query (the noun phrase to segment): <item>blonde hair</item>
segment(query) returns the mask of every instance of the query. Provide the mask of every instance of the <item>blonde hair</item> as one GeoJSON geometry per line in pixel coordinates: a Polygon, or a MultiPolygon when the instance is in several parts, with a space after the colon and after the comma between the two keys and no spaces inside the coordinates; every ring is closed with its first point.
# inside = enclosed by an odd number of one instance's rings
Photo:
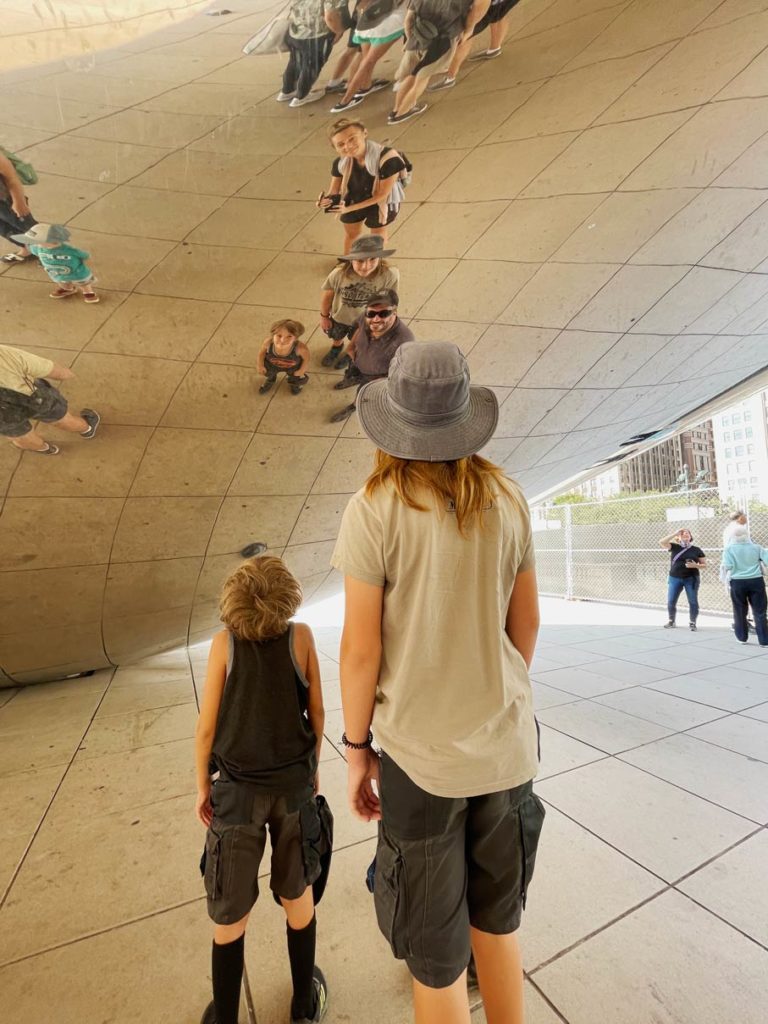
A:
{"type": "Polygon", "coordinates": [[[517,502],[518,498],[512,484],[501,468],[477,454],[453,461],[433,462],[400,459],[378,449],[375,458],[375,466],[365,485],[365,494],[369,497],[380,487],[391,484],[398,498],[408,507],[420,511],[430,511],[429,507],[418,500],[418,492],[429,492],[441,506],[450,503],[460,533],[465,536],[471,528],[482,525],[483,512],[492,505],[500,490],[517,502]]]}
{"type": "Polygon", "coordinates": [[[299,582],[290,572],[281,558],[269,554],[252,558],[244,562],[230,574],[224,584],[220,599],[220,617],[225,626],[238,638],[251,641],[263,641],[276,638],[284,633],[302,601],[302,591],[299,582]]]}
{"type": "Polygon", "coordinates": [[[270,336],[273,336],[277,330],[283,328],[298,340],[305,330],[304,326],[300,321],[288,318],[275,321],[270,328],[270,336]]]}
{"type": "Polygon", "coordinates": [[[364,132],[367,131],[366,127],[361,121],[345,118],[341,118],[333,123],[329,129],[328,136],[331,141],[338,134],[350,128],[356,128],[364,132]]]}

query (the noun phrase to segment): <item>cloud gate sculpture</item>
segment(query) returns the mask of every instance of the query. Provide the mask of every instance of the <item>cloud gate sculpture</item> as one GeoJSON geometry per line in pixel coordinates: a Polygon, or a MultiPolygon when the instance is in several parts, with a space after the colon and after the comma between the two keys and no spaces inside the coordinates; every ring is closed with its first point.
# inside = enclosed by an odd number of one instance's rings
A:
{"type": "MultiPolygon", "coordinates": [[[[318,324],[320,284],[333,267],[343,239],[338,220],[315,208],[334,155],[328,140],[333,97],[297,110],[275,102],[285,56],[243,57],[241,46],[276,11],[275,5],[248,0],[226,15],[189,2],[173,12],[147,2],[133,34],[104,0],[102,21],[73,23],[51,13],[51,24],[6,22],[0,90],[0,143],[33,165],[40,179],[27,193],[37,221],[67,224],[76,245],[89,252],[98,278],[100,304],[49,302],[47,279],[35,261],[0,263],[2,342],[50,359],[76,374],[61,386],[72,410],[93,405],[103,420],[92,443],[65,435],[55,459],[0,444],[0,685],[39,681],[115,664],[208,636],[217,624],[217,587],[248,544],[259,543],[284,556],[311,598],[338,590],[328,563],[341,512],[364,478],[373,452],[353,418],[336,424],[338,370],[320,365],[328,344],[318,324]],[[270,324],[283,316],[303,320],[311,354],[310,384],[296,397],[284,383],[261,396],[255,361],[270,324]]],[[[531,500],[736,388],[768,365],[768,3],[712,0],[520,0],[499,60],[466,62],[455,88],[426,94],[429,108],[419,119],[387,126],[392,93],[382,89],[354,110],[372,132],[409,155],[415,174],[389,238],[401,276],[401,313],[419,340],[453,339],[467,354],[474,382],[494,387],[502,404],[498,432],[485,452],[520,480],[531,500]]],[[[380,64],[389,78],[400,59],[395,47],[380,64]]]]}

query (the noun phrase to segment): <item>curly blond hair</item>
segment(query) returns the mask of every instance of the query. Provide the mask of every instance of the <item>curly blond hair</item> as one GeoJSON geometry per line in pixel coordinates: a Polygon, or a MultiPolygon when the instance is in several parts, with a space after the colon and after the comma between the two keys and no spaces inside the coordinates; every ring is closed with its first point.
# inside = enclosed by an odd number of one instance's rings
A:
{"type": "Polygon", "coordinates": [[[220,617],[225,626],[238,638],[251,641],[264,641],[276,638],[284,633],[303,600],[301,586],[280,557],[269,555],[262,555],[247,560],[231,573],[223,585],[220,601],[220,617]]]}

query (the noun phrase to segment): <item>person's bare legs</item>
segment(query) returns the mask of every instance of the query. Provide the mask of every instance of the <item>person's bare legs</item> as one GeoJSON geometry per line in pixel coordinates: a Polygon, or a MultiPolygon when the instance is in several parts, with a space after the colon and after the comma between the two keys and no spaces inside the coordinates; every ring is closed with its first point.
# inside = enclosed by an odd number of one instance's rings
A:
{"type": "Polygon", "coordinates": [[[338,60],[333,70],[331,77],[331,81],[339,81],[343,79],[347,72],[351,70],[352,75],[355,74],[362,60],[362,51],[348,46],[343,54],[338,60]]]}
{"type": "Polygon", "coordinates": [[[399,115],[403,114],[415,107],[425,90],[431,74],[427,73],[409,77],[413,79],[412,83],[400,90],[397,95],[396,112],[399,115]]]}
{"type": "Polygon", "coordinates": [[[488,1024],[524,1024],[524,979],[522,962],[517,933],[498,935],[483,932],[471,927],[471,941],[486,1018],[488,1024]]]}
{"type": "Polygon", "coordinates": [[[299,899],[289,900],[281,897],[281,903],[285,911],[289,927],[295,931],[303,930],[312,922],[315,912],[312,886],[308,886],[299,899]]]}
{"type": "Polygon", "coordinates": [[[76,416],[68,412],[59,420],[52,422],[51,425],[59,429],[75,433],[83,433],[88,430],[90,426],[86,420],[80,416],[76,416]]]}
{"type": "MultiPolygon", "coordinates": [[[[48,442],[35,428],[26,434],[12,439],[12,443],[17,447],[23,450],[40,451],[47,448],[48,442]]],[[[67,413],[59,420],[48,424],[68,432],[77,433],[83,433],[89,430],[90,426],[84,418],[67,413]]]]}
{"type": "Polygon", "coordinates": [[[353,242],[363,232],[364,221],[349,223],[341,222],[345,232],[344,253],[346,256],[350,251],[353,242]]]}
{"type": "Polygon", "coordinates": [[[34,429],[27,433],[27,434],[9,439],[14,446],[22,450],[37,451],[43,451],[47,449],[48,443],[45,438],[34,429]]]}
{"type": "Polygon", "coordinates": [[[461,67],[470,53],[473,43],[473,37],[471,37],[464,42],[458,45],[445,76],[446,78],[455,79],[461,67]]]}
{"type": "Polygon", "coordinates": [[[414,1024],[470,1024],[470,1013],[465,970],[453,985],[437,989],[427,987],[413,978],[414,1024]]]}
{"type": "Polygon", "coordinates": [[[490,50],[500,49],[508,33],[509,29],[510,18],[511,12],[507,16],[491,24],[490,29],[490,50]]]}
{"type": "Polygon", "coordinates": [[[245,933],[249,916],[248,914],[243,918],[235,923],[228,925],[214,925],[214,942],[218,945],[226,945],[236,941],[245,933]]]}
{"type": "Polygon", "coordinates": [[[381,227],[373,228],[369,229],[371,235],[375,235],[382,238],[383,245],[386,247],[388,236],[388,225],[381,227]]]}
{"type": "Polygon", "coordinates": [[[373,74],[376,64],[393,45],[400,39],[374,45],[368,45],[356,72],[350,80],[341,102],[349,102],[355,94],[369,88],[373,80],[373,74]]]}

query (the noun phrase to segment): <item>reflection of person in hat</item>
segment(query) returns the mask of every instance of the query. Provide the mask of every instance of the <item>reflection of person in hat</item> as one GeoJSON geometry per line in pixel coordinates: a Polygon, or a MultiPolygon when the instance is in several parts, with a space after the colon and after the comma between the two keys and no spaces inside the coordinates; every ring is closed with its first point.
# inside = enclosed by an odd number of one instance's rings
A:
{"type": "Polygon", "coordinates": [[[340,369],[349,364],[349,358],[343,355],[344,341],[354,335],[361,315],[369,298],[374,294],[384,289],[398,290],[399,282],[399,270],[389,267],[384,258],[394,253],[395,249],[385,249],[383,241],[379,236],[370,235],[355,239],[349,253],[339,257],[343,262],[331,272],[321,286],[320,307],[320,324],[323,331],[331,340],[331,347],[322,360],[322,365],[340,369]]]}
{"type": "MultiPolygon", "coordinates": [[[[414,335],[398,316],[399,297],[394,290],[386,289],[370,297],[348,349],[351,362],[343,378],[334,385],[335,390],[357,387],[387,375],[391,360],[401,345],[414,340],[414,335]]],[[[331,418],[331,422],[341,422],[349,418],[355,410],[355,402],[346,406],[331,418]]]]}
{"type": "Polygon", "coordinates": [[[492,437],[498,418],[497,398],[489,388],[471,387],[466,361],[456,345],[438,342],[403,345],[394,356],[387,379],[366,384],[357,398],[360,426],[377,447],[374,471],[346,507],[331,565],[344,574],[346,600],[341,672],[350,805],[357,818],[380,821],[374,885],[377,919],[397,958],[405,959],[412,976],[417,1021],[469,1020],[466,969],[473,950],[484,1004],[504,1009],[503,1020],[523,1021],[523,976],[517,937],[545,810],[531,788],[538,767],[537,736],[528,670],[533,656],[539,622],[530,515],[521,491],[499,468],[477,454],[492,437]],[[373,732],[382,756],[373,751],[373,732]]]}
{"type": "Polygon", "coordinates": [[[38,223],[27,230],[25,234],[12,236],[13,240],[27,247],[37,257],[48,275],[57,286],[49,297],[56,299],[64,298],[74,295],[79,289],[87,303],[96,303],[100,300],[93,287],[94,276],[87,263],[90,254],[67,244],[70,237],[69,229],[62,225],[38,223]]]}

